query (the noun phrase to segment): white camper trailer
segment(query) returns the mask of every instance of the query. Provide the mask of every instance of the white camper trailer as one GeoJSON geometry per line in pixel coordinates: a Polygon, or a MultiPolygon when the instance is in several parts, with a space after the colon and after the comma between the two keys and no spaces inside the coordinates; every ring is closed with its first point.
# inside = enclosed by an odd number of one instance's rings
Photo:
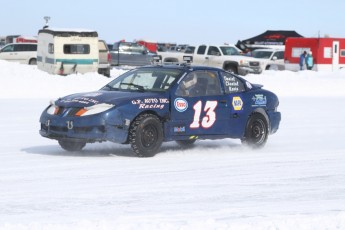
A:
{"type": "Polygon", "coordinates": [[[49,27],[39,30],[38,36],[37,61],[37,65],[39,69],[52,74],[69,75],[67,74],[77,73],[96,72],[98,68],[99,51],[98,46],[98,34],[96,31],[77,29],[78,30],[66,29],[53,29],[49,27]]]}

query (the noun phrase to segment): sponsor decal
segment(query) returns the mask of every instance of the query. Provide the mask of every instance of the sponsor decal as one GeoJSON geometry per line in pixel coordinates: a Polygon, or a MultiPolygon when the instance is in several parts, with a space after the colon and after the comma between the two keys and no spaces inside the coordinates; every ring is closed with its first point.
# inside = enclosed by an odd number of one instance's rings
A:
{"type": "Polygon", "coordinates": [[[86,97],[94,97],[102,95],[102,93],[96,92],[92,92],[94,93],[90,93],[83,95],[86,97]]]}
{"type": "Polygon", "coordinates": [[[66,103],[79,103],[87,105],[92,104],[98,104],[99,102],[99,101],[92,98],[86,97],[76,97],[78,98],[68,99],[62,99],[61,102],[66,103]]]}
{"type": "Polygon", "coordinates": [[[173,128],[174,133],[185,133],[186,131],[186,130],[185,126],[177,126],[173,128]]]}
{"type": "Polygon", "coordinates": [[[164,105],[169,103],[169,100],[166,98],[145,98],[143,99],[136,99],[131,101],[132,104],[138,106],[138,109],[162,109],[166,106],[164,105]]]}
{"type": "Polygon", "coordinates": [[[243,102],[241,98],[242,97],[236,96],[234,97],[233,97],[232,101],[232,105],[235,111],[237,111],[242,110],[243,104],[243,102]]]}
{"type": "Polygon", "coordinates": [[[265,95],[261,94],[255,94],[252,98],[254,104],[251,106],[266,106],[267,102],[267,99],[265,95]]]}
{"type": "Polygon", "coordinates": [[[181,98],[176,98],[174,102],[174,106],[175,108],[178,112],[182,112],[186,111],[188,107],[188,103],[185,99],[181,98]]]}

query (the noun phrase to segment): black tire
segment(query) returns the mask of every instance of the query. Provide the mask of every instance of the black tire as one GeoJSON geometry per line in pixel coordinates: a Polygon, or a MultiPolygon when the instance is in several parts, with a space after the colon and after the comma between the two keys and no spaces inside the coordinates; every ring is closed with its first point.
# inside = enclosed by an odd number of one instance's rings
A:
{"type": "Polygon", "coordinates": [[[242,139],[242,143],[249,146],[253,148],[259,148],[263,147],[266,143],[268,138],[268,125],[266,119],[262,114],[258,113],[254,113],[249,117],[246,128],[244,138],[242,139]]]}
{"type": "Polygon", "coordinates": [[[102,75],[104,75],[104,76],[109,78],[110,76],[110,69],[98,69],[98,73],[102,75]]]}
{"type": "Polygon", "coordinates": [[[155,155],[159,150],[163,141],[163,131],[162,124],[158,117],[154,115],[150,114],[142,114],[136,118],[133,122],[130,127],[129,134],[129,141],[133,150],[138,157],[151,157],[155,155]]]}
{"type": "Polygon", "coordinates": [[[104,76],[110,78],[111,77],[110,73],[110,69],[106,69],[103,74],[104,76]]]}
{"type": "Polygon", "coordinates": [[[193,146],[194,142],[195,144],[196,139],[192,139],[188,140],[176,140],[176,143],[180,145],[180,146],[184,148],[188,148],[192,146],[193,146]]]}
{"type": "Polygon", "coordinates": [[[30,59],[29,64],[30,65],[37,65],[37,61],[34,57],[33,59],[30,59]]]}
{"type": "Polygon", "coordinates": [[[237,68],[234,66],[226,66],[225,69],[227,71],[234,74],[238,74],[237,68]]]}
{"type": "Polygon", "coordinates": [[[65,140],[59,140],[58,142],[59,144],[64,150],[72,152],[76,151],[80,151],[81,150],[85,147],[86,143],[86,142],[81,141],[65,140]]]}

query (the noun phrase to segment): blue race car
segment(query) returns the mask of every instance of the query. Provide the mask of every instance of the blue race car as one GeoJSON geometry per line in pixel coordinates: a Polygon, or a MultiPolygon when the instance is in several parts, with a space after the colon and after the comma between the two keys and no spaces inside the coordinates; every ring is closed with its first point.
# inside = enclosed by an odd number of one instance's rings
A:
{"type": "Polygon", "coordinates": [[[88,143],[108,141],[119,143],[130,144],[136,155],[140,157],[147,157],[154,156],[159,150],[162,142],[175,141],[182,146],[192,145],[198,139],[238,138],[245,144],[255,148],[264,146],[269,134],[275,133],[278,129],[281,118],[281,114],[277,110],[279,100],[275,94],[267,90],[262,89],[262,85],[253,84],[238,76],[217,68],[183,65],[157,65],[136,68],[125,73],[113,80],[98,91],[74,94],[60,98],[49,105],[43,112],[40,118],[41,127],[40,134],[44,137],[57,140],[61,147],[68,151],[79,151],[88,143]]]}

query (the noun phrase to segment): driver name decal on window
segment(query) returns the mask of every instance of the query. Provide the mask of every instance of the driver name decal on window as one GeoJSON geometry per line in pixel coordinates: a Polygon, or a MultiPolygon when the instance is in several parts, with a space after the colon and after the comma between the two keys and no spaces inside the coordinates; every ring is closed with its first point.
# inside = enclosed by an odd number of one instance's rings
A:
{"type": "Polygon", "coordinates": [[[224,76],[224,78],[225,86],[228,87],[228,92],[238,92],[239,90],[239,81],[233,76],[224,76]]]}
{"type": "Polygon", "coordinates": [[[221,73],[225,87],[226,94],[227,93],[234,93],[243,92],[245,89],[244,84],[240,79],[233,75],[229,73],[221,73]]]}

